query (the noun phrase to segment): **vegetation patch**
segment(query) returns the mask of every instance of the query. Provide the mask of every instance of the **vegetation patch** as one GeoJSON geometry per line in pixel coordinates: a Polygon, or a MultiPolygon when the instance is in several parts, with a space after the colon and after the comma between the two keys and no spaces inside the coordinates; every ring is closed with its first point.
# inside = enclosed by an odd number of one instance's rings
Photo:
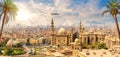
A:
{"type": "Polygon", "coordinates": [[[20,55],[25,53],[24,49],[23,48],[19,48],[9,47],[4,47],[3,54],[4,56],[15,55],[20,55]]]}

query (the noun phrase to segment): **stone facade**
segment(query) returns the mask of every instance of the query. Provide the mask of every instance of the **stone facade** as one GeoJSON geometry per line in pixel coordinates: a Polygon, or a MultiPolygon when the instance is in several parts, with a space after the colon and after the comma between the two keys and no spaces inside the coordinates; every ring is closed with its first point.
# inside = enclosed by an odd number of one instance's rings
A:
{"type": "Polygon", "coordinates": [[[103,42],[105,37],[106,36],[101,34],[97,34],[91,33],[93,34],[86,34],[80,35],[80,37],[82,41],[82,43],[91,44],[95,44],[97,42],[103,42]]]}
{"type": "MultiPolygon", "coordinates": [[[[56,35],[54,32],[54,23],[52,18],[51,25],[51,38],[50,36],[51,40],[51,45],[58,46],[56,45],[65,46],[69,46],[71,42],[73,34],[71,33],[72,34],[68,34],[66,33],[64,28],[61,28],[56,35]]],[[[72,30],[71,29],[71,31],[72,31],[72,30]]]]}
{"type": "Polygon", "coordinates": [[[55,34],[54,31],[54,22],[52,18],[51,25],[51,38],[50,36],[51,40],[51,45],[58,46],[56,45],[65,46],[71,46],[72,49],[81,49],[81,47],[82,43],[89,44],[95,44],[97,42],[103,42],[105,37],[105,35],[101,33],[94,33],[94,31],[90,31],[89,33],[85,33],[85,29],[80,21],[79,31],[77,31],[78,33],[77,32],[77,36],[74,40],[73,34],[74,36],[73,27],[71,29],[69,34],[67,34],[66,30],[63,28],[58,31],[59,32],[55,34]],[[78,38],[77,42],[78,40],[77,44],[75,44],[76,40],[76,38],[78,38]]]}

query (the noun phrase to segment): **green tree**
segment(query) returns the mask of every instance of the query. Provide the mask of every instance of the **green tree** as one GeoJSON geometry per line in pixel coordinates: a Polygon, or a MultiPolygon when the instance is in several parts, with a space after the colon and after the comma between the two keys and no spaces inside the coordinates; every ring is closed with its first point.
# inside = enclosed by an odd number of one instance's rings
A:
{"type": "Polygon", "coordinates": [[[12,19],[10,20],[15,20],[15,16],[17,15],[18,8],[16,6],[13,2],[12,0],[2,0],[5,1],[0,3],[0,8],[1,14],[0,15],[0,19],[2,22],[2,24],[0,32],[0,37],[1,39],[3,28],[4,28],[4,24],[8,23],[9,20],[12,19]],[[3,17],[2,18],[2,16],[3,16],[3,17]]]}
{"type": "Polygon", "coordinates": [[[82,43],[82,48],[84,49],[88,48],[87,47],[86,43],[82,43]]]}
{"type": "Polygon", "coordinates": [[[119,26],[117,18],[117,15],[120,14],[119,10],[120,8],[120,1],[118,0],[111,0],[107,3],[109,4],[106,4],[106,6],[107,10],[103,11],[102,15],[104,15],[106,13],[110,13],[113,17],[116,24],[118,35],[120,40],[120,35],[119,26]]]}
{"type": "Polygon", "coordinates": [[[104,43],[100,43],[99,45],[98,43],[98,49],[102,49],[106,48],[106,45],[104,43]]]}

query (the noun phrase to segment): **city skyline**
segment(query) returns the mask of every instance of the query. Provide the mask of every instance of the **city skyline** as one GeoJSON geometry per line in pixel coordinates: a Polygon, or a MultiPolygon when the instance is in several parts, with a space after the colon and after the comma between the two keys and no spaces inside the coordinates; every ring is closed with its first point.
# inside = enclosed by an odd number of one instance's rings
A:
{"type": "Polygon", "coordinates": [[[0,0],[0,6],[1,12],[0,16],[1,16],[0,22],[1,26],[0,35],[0,57],[120,57],[120,28],[119,30],[120,23],[119,25],[120,19],[120,9],[120,0],[0,0]],[[106,13],[108,14],[103,14],[106,13]]]}

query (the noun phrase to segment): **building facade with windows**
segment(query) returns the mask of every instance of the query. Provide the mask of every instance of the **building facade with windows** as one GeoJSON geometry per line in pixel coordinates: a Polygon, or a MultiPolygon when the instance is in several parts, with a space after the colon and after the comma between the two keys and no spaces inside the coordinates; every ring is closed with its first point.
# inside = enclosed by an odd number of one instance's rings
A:
{"type": "Polygon", "coordinates": [[[70,29],[69,33],[64,29],[66,28],[60,28],[56,34],[54,32],[54,22],[52,18],[51,23],[51,37],[50,35],[51,41],[51,45],[55,46],[59,45],[60,46],[72,46],[73,49],[81,49],[81,45],[84,43],[88,45],[91,44],[95,44],[97,42],[103,42],[105,37],[105,35],[103,33],[99,32],[95,32],[90,30],[89,32],[85,32],[85,28],[83,26],[81,22],[80,23],[79,27],[79,31],[76,31],[79,33],[76,33],[77,37],[74,37],[75,32],[74,31],[72,26],[71,31],[70,29]],[[77,44],[74,43],[77,42],[77,44]]]}

